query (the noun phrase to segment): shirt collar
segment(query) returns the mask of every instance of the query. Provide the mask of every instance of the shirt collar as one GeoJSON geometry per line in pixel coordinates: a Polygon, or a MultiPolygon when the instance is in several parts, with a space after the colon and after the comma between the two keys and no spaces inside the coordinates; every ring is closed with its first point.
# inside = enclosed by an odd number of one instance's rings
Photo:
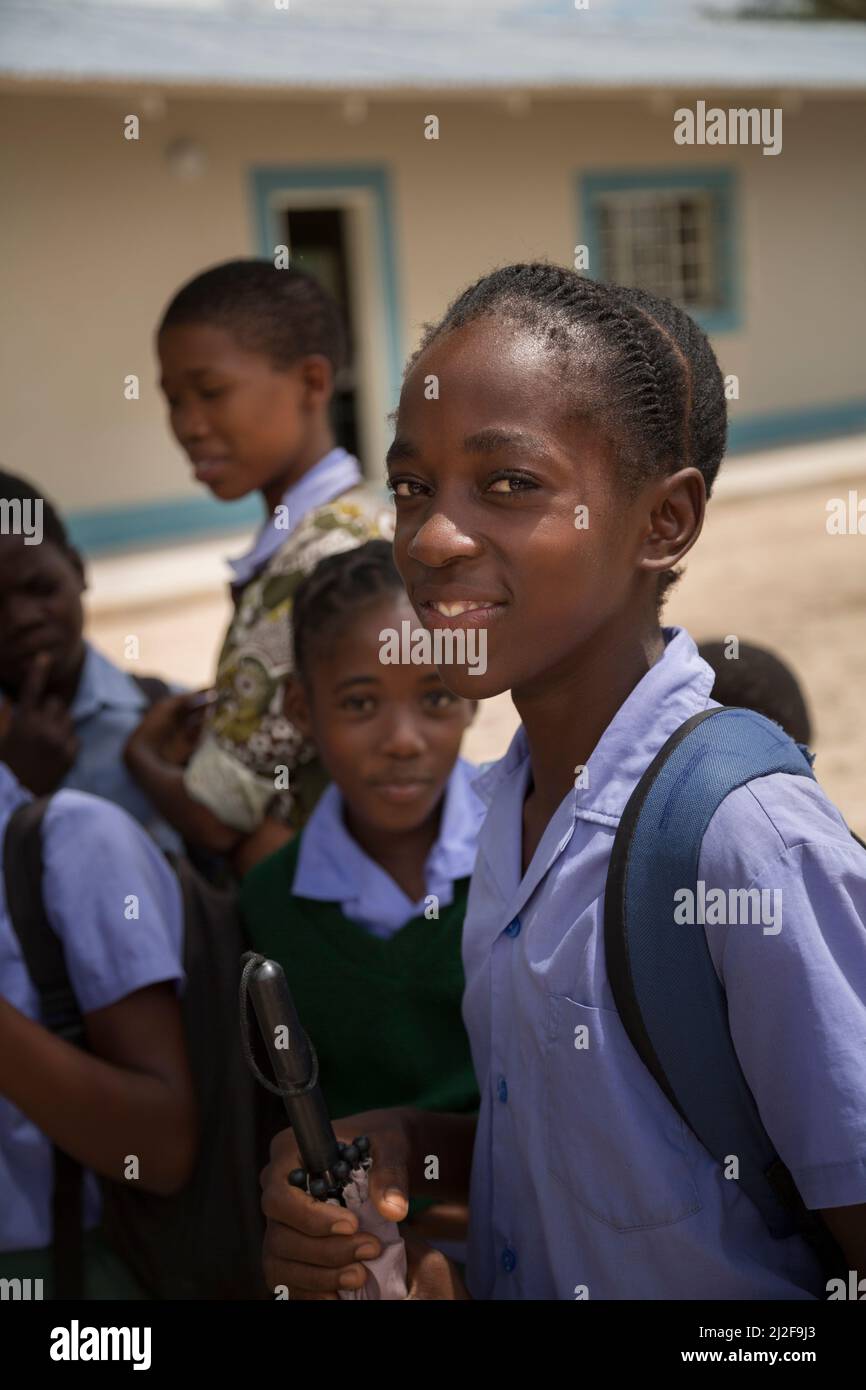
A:
{"type": "Polygon", "coordinates": [[[436,883],[453,882],[472,875],[476,856],[478,835],[485,816],[485,806],[473,790],[477,767],[459,757],[448,780],[438,836],[428,856],[426,867],[427,881],[431,891],[436,892],[436,883]]]}
{"type": "Polygon", "coordinates": [[[363,477],[358,460],[343,448],[337,447],[330,451],[286,490],[279,505],[287,511],[273,513],[262,526],[249,550],[237,558],[227,560],[233,574],[232,587],[243,587],[259,572],[283,545],[307,513],[317,507],[325,504],[361,482],[363,477]]]}
{"type": "MultiPolygon", "coordinates": [[[[378,863],[372,860],[348,832],[343,819],[343,800],[338,788],[332,783],[324,790],[304,831],[301,841],[293,888],[296,895],[340,904],[346,914],[354,919],[393,927],[403,925],[420,905],[411,903],[378,863]]],[[[470,876],[474,867],[478,834],[486,811],[472,789],[476,767],[459,758],[447,782],[438,837],[428,856],[425,873],[427,891],[436,894],[443,906],[453,901],[453,885],[459,879],[470,876]]]]}
{"type": "MultiPolygon", "coordinates": [[[[670,735],[689,717],[708,706],[715,676],[711,667],[700,657],[695,642],[683,628],[662,628],[665,645],[662,655],[641,679],[613,717],[586,764],[585,786],[575,786],[573,816],[616,825],[637,782],[670,735]]],[[[507,782],[514,790],[522,782],[524,791],[529,779],[529,745],[523,725],[519,726],[503,759],[482,769],[472,788],[488,805],[507,782]]]]}
{"type": "Polygon", "coordinates": [[[79,682],[69,710],[74,723],[80,723],[104,708],[109,707],[139,711],[147,706],[147,700],[130,675],[116,666],[89,644],[85,644],[85,658],[79,682]]]}
{"type": "Polygon", "coordinates": [[[619,708],[589,758],[584,781],[566,794],[544,831],[525,876],[522,872],[522,808],[531,775],[529,747],[524,728],[519,726],[504,757],[474,780],[474,791],[490,805],[481,848],[490,869],[489,882],[494,883],[508,912],[517,913],[568,845],[579,819],[616,828],[631,792],[663,744],[687,718],[708,706],[715,673],[699,656],[693,640],[683,629],[665,628],[663,653],[619,708]]]}

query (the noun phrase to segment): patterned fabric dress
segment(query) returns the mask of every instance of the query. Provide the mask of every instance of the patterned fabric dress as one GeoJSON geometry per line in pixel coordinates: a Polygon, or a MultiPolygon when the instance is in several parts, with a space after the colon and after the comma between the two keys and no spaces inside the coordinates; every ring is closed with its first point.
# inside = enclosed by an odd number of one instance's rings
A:
{"type": "Polygon", "coordinates": [[[297,585],[324,557],[350,549],[376,538],[393,539],[394,511],[371,486],[360,486],[310,511],[266,565],[241,591],[218,661],[216,684],[218,699],[201,742],[187,768],[185,778],[188,793],[211,810],[224,823],[246,834],[252,833],[268,814],[296,830],[302,828],[327,780],[311,745],[283,714],[284,685],[292,669],[292,606],[297,585]]]}

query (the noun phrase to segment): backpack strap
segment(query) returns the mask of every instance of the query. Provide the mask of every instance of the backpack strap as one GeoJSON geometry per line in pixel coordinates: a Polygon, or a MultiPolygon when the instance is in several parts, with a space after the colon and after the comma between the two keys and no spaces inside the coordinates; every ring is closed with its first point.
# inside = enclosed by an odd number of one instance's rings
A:
{"type": "Polygon", "coordinates": [[[750,781],[779,772],[813,778],[809,755],[772,721],[749,710],[723,707],[700,712],[677,729],[650,765],[627,802],[614,842],[605,892],[605,944],[608,975],[621,1019],[634,1047],[671,1103],[720,1166],[733,1154],[739,1159],[739,1183],[759,1209],[772,1235],[782,1238],[814,1223],[765,1130],[736,1053],[729,1028],[725,993],[716,973],[703,928],[688,929],[674,921],[675,892],[696,887],[703,835],[718,806],[732,791],[750,781]]]}
{"type": "MultiPolygon", "coordinates": [[[[3,847],[3,874],[9,918],[19,941],[29,976],[39,995],[42,1024],[52,1033],[77,1046],[85,1046],[83,1019],[68,975],[62,945],[48,920],[43,898],[42,824],[51,798],[45,797],[18,806],[7,823],[3,847]]],[[[79,1162],[53,1145],[54,1183],[52,1204],[54,1297],[58,1300],[83,1297],[83,1171],[79,1162]]]]}

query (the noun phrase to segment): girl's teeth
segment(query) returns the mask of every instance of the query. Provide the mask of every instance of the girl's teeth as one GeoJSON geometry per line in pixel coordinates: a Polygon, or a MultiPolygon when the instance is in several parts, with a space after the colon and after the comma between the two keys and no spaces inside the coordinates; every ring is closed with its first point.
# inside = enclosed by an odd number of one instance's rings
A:
{"type": "Polygon", "coordinates": [[[481,604],[470,602],[454,602],[450,603],[438,602],[433,605],[442,615],[451,617],[460,615],[469,611],[474,611],[482,607],[481,604]]]}

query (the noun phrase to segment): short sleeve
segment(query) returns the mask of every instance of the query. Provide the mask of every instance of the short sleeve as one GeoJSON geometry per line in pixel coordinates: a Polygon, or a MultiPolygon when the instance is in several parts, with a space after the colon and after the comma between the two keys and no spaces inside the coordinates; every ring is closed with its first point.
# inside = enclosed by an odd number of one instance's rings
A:
{"type": "Polygon", "coordinates": [[[756,873],[738,875],[729,851],[727,873],[712,875],[712,886],[750,890],[760,908],[739,924],[705,927],[711,952],[726,993],[732,1040],[766,1129],[809,1209],[866,1203],[866,853],[852,838],[778,845],[756,873]]]}
{"type": "Polygon", "coordinates": [[[70,980],[83,1013],[110,1006],[135,991],[158,982],[183,983],[183,925],[181,891],[175,875],[151,839],[131,817],[119,807],[84,793],[62,790],[50,802],[43,827],[44,899],[49,922],[62,940],[70,980]]]}

